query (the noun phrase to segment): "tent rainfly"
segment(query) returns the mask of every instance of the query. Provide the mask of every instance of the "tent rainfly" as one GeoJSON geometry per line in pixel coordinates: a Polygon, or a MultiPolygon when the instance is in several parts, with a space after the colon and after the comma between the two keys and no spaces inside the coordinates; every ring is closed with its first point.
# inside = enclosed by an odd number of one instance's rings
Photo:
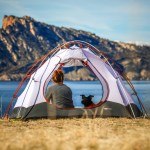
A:
{"type": "Polygon", "coordinates": [[[112,65],[111,62],[115,63],[113,60],[109,61],[110,59],[106,56],[99,50],[90,44],[82,41],[77,40],[75,41],[71,41],[56,47],[34,64],[23,78],[15,92],[9,105],[6,111],[5,116],[9,116],[11,118],[19,118],[23,119],[36,118],[58,118],[87,117],[91,118],[98,117],[127,117],[134,118],[144,116],[146,112],[132,84],[127,78],[124,73],[120,73],[121,69],[117,65],[112,65]],[[52,76],[53,72],[59,68],[64,67],[70,67],[72,66],[83,66],[89,68],[95,75],[101,83],[103,90],[103,94],[101,99],[94,107],[90,108],[79,108],[61,109],[46,100],[44,96],[49,82],[52,76]],[[127,79],[128,82],[133,92],[131,95],[124,84],[123,79],[127,79]],[[22,86],[29,78],[28,83],[20,96],[17,96],[22,86]],[[138,107],[135,103],[132,96],[134,93],[137,97],[139,103],[138,107]],[[14,108],[12,108],[12,104],[16,98],[16,102],[14,108]]]}

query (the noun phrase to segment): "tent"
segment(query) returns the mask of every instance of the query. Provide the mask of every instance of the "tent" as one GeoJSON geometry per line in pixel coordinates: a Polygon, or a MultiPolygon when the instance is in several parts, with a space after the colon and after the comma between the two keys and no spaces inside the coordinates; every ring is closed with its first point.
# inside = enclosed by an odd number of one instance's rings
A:
{"type": "Polygon", "coordinates": [[[97,117],[130,117],[134,118],[139,117],[143,115],[145,110],[133,86],[128,79],[128,82],[134,93],[131,94],[127,89],[123,81],[123,75],[119,73],[121,72],[119,66],[116,70],[110,62],[108,57],[99,50],[90,44],[82,41],[76,40],[58,46],[52,50],[33,65],[22,80],[19,85],[15,92],[8,108],[5,115],[9,114],[10,118],[19,118],[23,119],[36,118],[57,118],[88,117],[92,118],[97,117]],[[77,108],[61,109],[46,100],[44,96],[49,82],[51,78],[54,71],[59,68],[66,67],[70,67],[72,66],[83,66],[89,68],[95,75],[101,83],[103,90],[103,94],[101,99],[96,105],[91,108],[77,108]],[[28,83],[23,91],[20,96],[17,96],[22,86],[29,78],[28,83]],[[139,107],[134,101],[132,95],[136,95],[139,102],[139,107]],[[10,114],[10,112],[14,99],[16,99],[16,103],[10,114]]]}

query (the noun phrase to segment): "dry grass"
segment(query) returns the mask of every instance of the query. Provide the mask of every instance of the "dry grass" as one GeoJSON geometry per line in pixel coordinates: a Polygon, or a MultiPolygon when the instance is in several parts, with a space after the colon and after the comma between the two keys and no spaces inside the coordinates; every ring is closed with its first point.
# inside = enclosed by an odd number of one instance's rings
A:
{"type": "Polygon", "coordinates": [[[0,120],[0,150],[11,150],[15,149],[16,150],[20,149],[27,150],[60,150],[108,150],[150,150],[150,119],[134,119],[136,120],[131,119],[121,118],[122,119],[116,118],[98,118],[94,119],[69,119],[51,120],[47,119],[39,120],[33,120],[24,122],[20,121],[6,121],[0,120]]]}

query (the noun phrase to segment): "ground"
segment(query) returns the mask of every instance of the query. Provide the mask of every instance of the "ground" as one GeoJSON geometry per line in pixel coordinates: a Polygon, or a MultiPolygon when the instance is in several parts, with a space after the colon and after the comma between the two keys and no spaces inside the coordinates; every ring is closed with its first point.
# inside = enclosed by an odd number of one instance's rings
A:
{"type": "Polygon", "coordinates": [[[0,120],[0,149],[3,150],[35,150],[33,149],[40,150],[150,150],[150,119],[138,119],[116,118],[96,118],[94,119],[63,119],[55,120],[45,119],[25,121],[9,120],[10,121],[0,120]]]}

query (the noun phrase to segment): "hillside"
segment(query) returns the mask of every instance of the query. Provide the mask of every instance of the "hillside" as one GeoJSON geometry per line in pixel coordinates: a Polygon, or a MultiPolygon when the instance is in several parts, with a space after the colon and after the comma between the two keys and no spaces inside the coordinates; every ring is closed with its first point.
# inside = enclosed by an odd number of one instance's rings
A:
{"type": "MultiPolygon", "coordinates": [[[[74,29],[62,27],[58,27],[39,22],[30,17],[26,16],[21,18],[13,16],[4,16],[3,21],[2,27],[0,30],[0,80],[17,80],[21,79],[24,74],[35,61],[59,44],[67,41],[76,40],[80,40],[85,41],[93,45],[97,48],[103,52],[108,55],[119,63],[124,66],[126,72],[129,78],[133,80],[150,80],[150,46],[139,46],[134,44],[130,44],[121,42],[117,42],[111,41],[107,39],[102,38],[92,33],[74,29]]],[[[68,75],[69,79],[72,79],[70,75],[68,75]]],[[[79,71],[81,75],[82,77],[82,71],[79,71]]],[[[89,74],[89,80],[91,75],[89,74]]]]}

